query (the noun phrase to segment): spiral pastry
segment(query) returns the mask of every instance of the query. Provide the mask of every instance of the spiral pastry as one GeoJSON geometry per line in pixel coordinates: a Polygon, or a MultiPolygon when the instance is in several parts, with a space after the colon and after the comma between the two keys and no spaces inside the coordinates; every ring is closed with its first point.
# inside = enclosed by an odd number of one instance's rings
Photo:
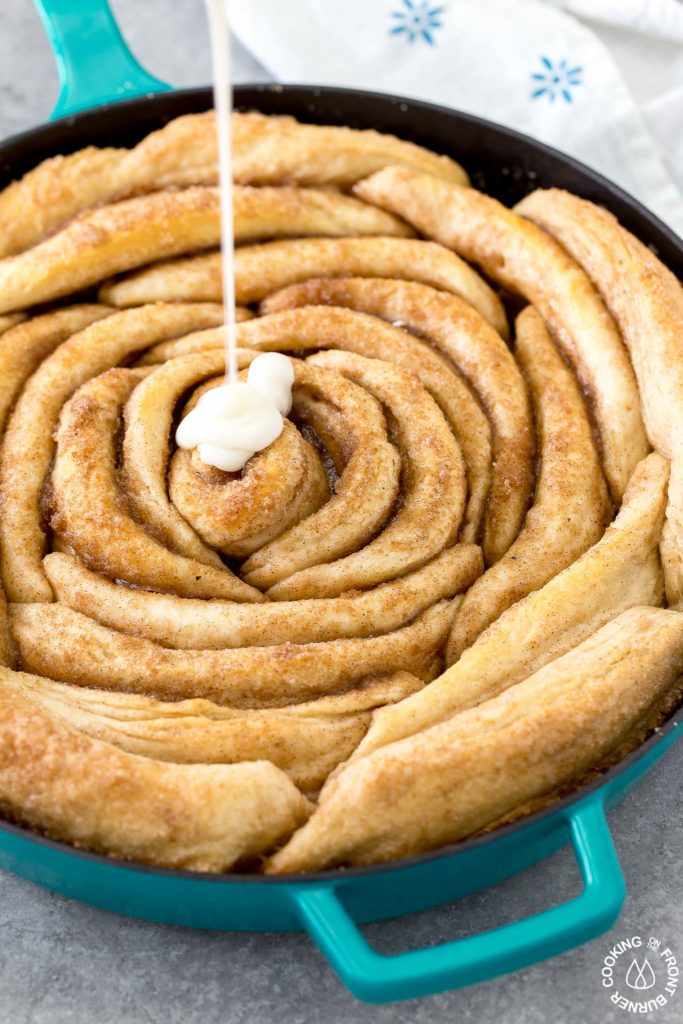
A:
{"type": "Polygon", "coordinates": [[[683,300],[680,286],[656,258],[604,212],[564,192],[536,192],[512,212],[474,189],[455,161],[378,132],[298,124],[293,118],[234,114],[237,338],[241,377],[261,352],[284,352],[294,368],[293,406],[280,436],[235,474],[215,469],[173,443],[176,425],[224,376],[219,210],[213,113],[181,117],[130,150],[92,148],[47,161],[0,194],[0,757],[0,801],[6,814],[52,836],[119,857],[198,870],[294,871],[403,857],[481,831],[542,805],[624,755],[676,704],[683,665],[683,497],[678,444],[683,393],[683,300]]]}

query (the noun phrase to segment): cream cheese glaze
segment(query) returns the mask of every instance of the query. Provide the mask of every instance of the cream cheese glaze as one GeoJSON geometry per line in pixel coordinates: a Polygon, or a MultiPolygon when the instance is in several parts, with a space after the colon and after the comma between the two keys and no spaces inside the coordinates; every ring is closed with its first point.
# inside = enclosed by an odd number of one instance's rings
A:
{"type": "Polygon", "coordinates": [[[241,470],[249,459],[277,439],[284,428],[284,418],[291,409],[294,374],[291,360],[280,353],[272,352],[257,356],[250,366],[246,382],[228,383],[207,391],[181,422],[176,433],[176,441],[179,447],[187,449],[196,448],[202,461],[224,471],[235,472],[241,470]]]}

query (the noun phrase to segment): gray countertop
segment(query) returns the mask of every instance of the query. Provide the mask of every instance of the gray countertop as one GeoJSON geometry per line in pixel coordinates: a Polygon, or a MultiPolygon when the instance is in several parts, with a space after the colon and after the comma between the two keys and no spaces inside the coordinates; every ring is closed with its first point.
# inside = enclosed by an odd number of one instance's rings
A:
{"type": "MultiPolygon", "coordinates": [[[[658,936],[683,960],[683,902],[681,894],[683,851],[683,744],[679,745],[609,817],[628,885],[628,899],[620,921],[608,934],[559,958],[487,984],[426,999],[382,1007],[365,1006],[348,994],[305,936],[199,932],[139,922],[76,904],[0,871],[0,1020],[22,1024],[269,1024],[276,1019],[284,1024],[376,1024],[470,1022],[477,1024],[610,1024],[636,1019],[672,1024],[683,1020],[683,991],[651,1016],[634,1016],[613,1006],[601,984],[602,959],[614,942],[635,934],[658,936]]],[[[396,952],[483,931],[571,897],[579,890],[579,878],[571,853],[565,849],[542,864],[501,885],[442,908],[368,928],[367,935],[383,952],[396,952]]],[[[0,7],[0,138],[45,119],[57,94],[57,83],[49,48],[30,0],[5,0],[0,7]]],[[[156,74],[179,85],[206,83],[210,73],[201,0],[116,0],[114,7],[138,57],[156,74]]],[[[237,81],[268,79],[266,72],[238,47],[235,58],[237,81]]]]}

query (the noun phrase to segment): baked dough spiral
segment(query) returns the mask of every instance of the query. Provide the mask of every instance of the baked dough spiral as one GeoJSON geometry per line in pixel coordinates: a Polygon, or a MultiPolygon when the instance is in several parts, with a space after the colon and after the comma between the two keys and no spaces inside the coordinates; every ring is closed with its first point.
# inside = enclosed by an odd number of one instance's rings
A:
{"type": "Polygon", "coordinates": [[[92,148],[46,161],[0,194],[0,626],[0,804],[7,815],[57,838],[120,857],[190,869],[291,871],[385,860],[437,847],[539,807],[622,756],[675,705],[683,662],[683,626],[674,605],[682,598],[678,386],[683,360],[680,286],[644,247],[589,203],[552,190],[531,195],[513,212],[472,188],[457,162],[381,133],[298,124],[293,118],[234,114],[237,338],[240,374],[264,351],[288,355],[294,371],[293,407],[281,436],[237,473],[223,473],[173,444],[176,423],[224,373],[214,114],[180,117],[130,150],[92,148]],[[618,273],[605,264],[616,244],[624,247],[618,273]]]}

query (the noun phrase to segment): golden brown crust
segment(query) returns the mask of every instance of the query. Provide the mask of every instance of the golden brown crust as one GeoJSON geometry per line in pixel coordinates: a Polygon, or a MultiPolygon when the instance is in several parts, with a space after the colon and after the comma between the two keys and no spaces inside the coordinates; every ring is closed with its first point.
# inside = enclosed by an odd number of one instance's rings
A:
{"type": "MultiPolygon", "coordinates": [[[[249,584],[268,589],[297,572],[332,561],[364,547],[389,519],[400,490],[401,456],[389,439],[386,420],[379,403],[371,392],[329,368],[297,364],[295,368],[296,386],[294,397],[299,414],[323,439],[328,451],[336,449],[339,463],[336,468],[338,476],[330,501],[316,512],[264,545],[243,564],[242,571],[249,584]]],[[[297,597],[322,596],[313,589],[297,597]]]]}
{"type": "Polygon", "coordinates": [[[653,252],[622,227],[608,211],[558,189],[536,191],[517,206],[518,212],[538,224],[559,240],[591,277],[619,326],[630,353],[638,380],[645,424],[651,444],[663,455],[672,460],[666,521],[662,539],[662,551],[668,600],[671,605],[683,600],[683,409],[683,287],[653,252]]]}
{"type": "Polygon", "coordinates": [[[183,516],[183,512],[169,499],[166,481],[174,413],[177,403],[188,389],[204,379],[224,373],[225,357],[222,349],[211,354],[173,360],[145,376],[141,375],[138,385],[133,388],[124,408],[125,426],[121,448],[120,478],[122,488],[135,515],[157,537],[176,552],[220,569],[223,562],[210,544],[205,543],[183,516]]]}
{"type": "Polygon", "coordinates": [[[220,649],[275,645],[288,642],[300,644],[344,638],[380,635],[400,628],[437,601],[463,592],[482,570],[481,550],[473,545],[457,545],[446,550],[422,568],[369,590],[352,592],[336,598],[270,602],[255,604],[215,600],[205,601],[143,591],[119,585],[88,569],[73,556],[59,552],[50,553],[44,560],[45,571],[59,601],[118,631],[146,638],[170,648],[220,649]]]}
{"type": "Polygon", "coordinates": [[[0,347],[0,429],[4,429],[8,415],[24,384],[45,358],[72,335],[113,312],[112,307],[96,304],[83,304],[70,306],[24,320],[4,333],[0,347]]]}
{"type": "Polygon", "coordinates": [[[315,814],[266,865],[270,874],[320,869],[341,864],[366,864],[404,857],[463,838],[529,801],[575,779],[617,746],[629,747],[641,740],[641,723],[678,683],[683,667],[683,616],[673,611],[636,607],[619,615],[571,651],[496,698],[410,738],[392,744],[339,770],[323,789],[315,814]]]}
{"type": "Polygon", "coordinates": [[[250,459],[239,478],[224,486],[221,472],[209,473],[196,454],[183,450],[176,451],[169,465],[168,482],[169,498],[178,511],[207,543],[230,557],[244,557],[256,551],[317,511],[330,499],[329,483],[318,453],[290,422],[286,421],[281,435],[268,448],[250,459]]]}
{"type": "MultiPolygon", "coordinates": [[[[51,158],[0,193],[0,221],[5,225],[0,250],[0,257],[27,249],[86,209],[131,195],[192,186],[217,184],[217,159],[214,112],[177,117],[162,129],[147,136],[133,150],[88,147],[73,154],[51,158]]],[[[299,124],[293,117],[266,117],[257,113],[234,113],[233,118],[234,180],[242,185],[347,186],[390,163],[406,165],[466,185],[467,175],[455,161],[394,137],[372,131],[358,131],[350,128],[299,124]]]]}
{"type": "MultiPolygon", "coordinates": [[[[220,568],[223,564],[215,550],[241,558],[262,547],[317,511],[329,498],[329,482],[316,449],[287,421],[282,434],[265,451],[255,454],[237,477],[203,465],[196,453],[178,449],[169,461],[169,444],[176,405],[186,391],[206,377],[223,372],[225,360],[222,329],[216,336],[222,348],[169,360],[140,382],[126,402],[121,474],[125,490],[138,518],[156,535],[178,552],[220,568]]],[[[206,388],[215,386],[222,378],[216,377],[195,390],[183,413],[189,412],[206,388]]],[[[238,367],[247,367],[257,353],[237,349],[238,367]]],[[[295,395],[295,411],[301,405],[295,395]]]]}
{"type": "MultiPolygon", "coordinates": [[[[346,276],[359,277],[381,277],[416,281],[458,295],[476,309],[506,339],[510,334],[503,306],[493,289],[463,260],[444,246],[423,240],[387,237],[365,237],[361,238],[317,238],[293,239],[240,247],[235,253],[235,286],[239,302],[250,303],[260,301],[277,290],[311,278],[346,276]]],[[[218,251],[153,265],[101,287],[100,300],[124,307],[156,301],[222,301],[221,257],[218,251]]]]}
{"type": "Polygon", "coordinates": [[[51,526],[56,535],[92,568],[139,587],[191,597],[216,597],[238,601],[263,601],[263,594],[247,585],[224,566],[215,567],[169,550],[132,518],[126,498],[116,483],[116,440],[123,406],[147,370],[112,369],[84,384],[63,408],[56,435],[57,448],[51,478],[51,526]]]}
{"type": "Polygon", "coordinates": [[[623,507],[600,541],[538,591],[533,592],[504,612],[444,674],[420,693],[393,708],[379,711],[355,756],[361,756],[382,745],[431,727],[460,711],[486,701],[518,683],[549,662],[570,650],[620,612],[636,605],[664,603],[662,573],[657,550],[665,508],[669,467],[666,460],[654,452],[639,464],[627,490],[623,507]]]}
{"type": "MultiPolygon", "coordinates": [[[[429,345],[400,328],[384,322],[377,317],[340,307],[312,307],[308,306],[260,316],[236,331],[238,344],[262,351],[283,350],[295,352],[330,348],[351,351],[363,356],[388,360],[412,374],[432,396],[439,406],[459,444],[467,471],[468,495],[460,536],[461,542],[468,543],[478,540],[491,478],[491,457],[490,430],[487,420],[472,391],[449,360],[440,355],[429,345]]],[[[151,364],[189,354],[214,350],[224,344],[221,331],[208,330],[188,335],[181,339],[152,346],[139,363],[151,364]]]]}
{"type": "Polygon", "coordinates": [[[533,402],[539,448],[539,465],[534,502],[526,517],[519,535],[503,557],[475,582],[466,595],[455,622],[448,648],[448,662],[453,663],[484,629],[514,603],[539,588],[573,562],[601,537],[609,521],[610,504],[588,417],[578,385],[555,348],[540,318],[532,306],[517,317],[515,354],[527,381],[533,402]]]}
{"type": "Polygon", "coordinates": [[[28,248],[72,218],[80,211],[101,203],[116,192],[117,163],[125,150],[110,148],[99,149],[91,146],[65,156],[59,155],[47,159],[0,193],[0,218],[3,224],[2,238],[0,242],[0,256],[8,256],[28,248]]]}
{"type": "MultiPolygon", "coordinates": [[[[217,188],[192,188],[176,193],[161,192],[124,201],[82,214],[64,229],[24,253],[0,261],[0,313],[32,306],[81,290],[108,277],[152,261],[218,245],[220,238],[220,202],[217,188]]],[[[393,216],[350,197],[327,191],[289,188],[236,188],[234,195],[234,228],[236,243],[266,238],[312,234],[411,234],[411,230],[393,216]]]]}
{"type": "MultiPolygon", "coordinates": [[[[94,304],[70,307],[27,320],[23,315],[0,318],[7,321],[0,346],[0,430],[4,429],[8,414],[26,380],[44,358],[74,332],[107,315],[111,311],[109,307],[94,304]]],[[[0,664],[12,667],[14,663],[14,652],[4,590],[0,587],[0,664]]]]}
{"type": "Polygon", "coordinates": [[[626,350],[613,321],[589,277],[550,236],[491,197],[402,168],[388,168],[356,186],[359,195],[405,217],[422,232],[477,263],[494,279],[533,303],[577,373],[590,398],[600,438],[605,475],[615,500],[620,501],[634,468],[648,451],[636,381],[626,350]]]}
{"type": "Polygon", "coordinates": [[[599,210],[557,192],[539,193],[520,206],[544,227],[469,189],[457,163],[391,137],[250,114],[234,118],[238,371],[242,380],[259,352],[283,352],[294,370],[293,405],[279,438],[236,473],[221,472],[175,444],[176,424],[225,378],[214,114],[181,117],[130,150],[91,150],[46,162],[0,195],[0,525],[0,682],[0,812],[59,839],[122,857],[199,870],[256,870],[275,848],[271,870],[385,860],[486,831],[545,805],[611,766],[674,708],[683,696],[680,619],[648,607],[663,603],[662,553],[670,600],[677,596],[677,512],[683,507],[678,405],[683,292],[653,256],[599,210]],[[95,285],[104,304],[70,305],[72,294],[95,285]],[[498,285],[510,313],[527,299],[512,341],[498,285]],[[636,376],[643,392],[646,425],[658,452],[648,457],[636,376]],[[294,787],[322,797],[308,825],[312,807],[294,787]],[[603,536],[611,506],[606,485],[620,510],[603,536]],[[31,316],[31,304],[61,300],[31,316]],[[494,288],[464,260],[483,266],[494,288]],[[618,328],[636,363],[634,376],[618,328]]]}
{"type": "Polygon", "coordinates": [[[16,660],[15,647],[10,625],[8,604],[4,590],[0,586],[0,665],[14,668],[16,660]]]}
{"type": "Polygon", "coordinates": [[[81,384],[97,374],[153,344],[195,328],[214,326],[222,321],[222,311],[218,306],[194,304],[171,306],[159,305],[115,314],[79,330],[43,361],[26,383],[7,423],[0,450],[0,493],[2,512],[0,519],[0,561],[4,586],[10,599],[16,601],[52,600],[52,592],[42,570],[42,557],[45,552],[45,534],[40,505],[41,493],[54,451],[53,433],[63,404],[81,384]]]}
{"type": "Polygon", "coordinates": [[[284,181],[301,185],[332,185],[344,188],[371,173],[370,167],[379,168],[391,163],[417,168],[443,179],[467,184],[467,174],[456,161],[391,135],[370,130],[359,130],[346,127],[302,124],[291,117],[265,117],[258,113],[233,115],[235,155],[235,181],[261,185],[284,181]]]}
{"type": "Polygon", "coordinates": [[[420,679],[403,671],[390,676],[379,676],[346,693],[277,709],[245,710],[225,707],[200,698],[169,702],[142,695],[75,687],[34,676],[7,673],[2,684],[57,718],[95,738],[140,756],[181,764],[231,764],[267,760],[286,773],[296,786],[309,793],[317,791],[333,769],[350,755],[366,731],[373,707],[397,701],[424,685],[420,679]]]}
{"type": "Polygon", "coordinates": [[[83,848],[141,862],[201,871],[225,871],[237,861],[275,845],[307,817],[312,807],[281,770],[265,761],[235,765],[179,765],[133,755],[84,734],[35,706],[16,688],[22,676],[0,669],[0,806],[5,815],[55,838],[83,848]]]}
{"type": "Polygon", "coordinates": [[[22,312],[5,314],[0,317],[0,334],[4,333],[12,327],[20,323],[26,319],[26,314],[22,312]]]}
{"type": "Polygon", "coordinates": [[[57,603],[19,604],[10,606],[12,628],[22,667],[36,674],[79,685],[155,695],[171,700],[197,696],[236,707],[280,706],[343,690],[368,676],[405,670],[425,680],[434,676],[434,652],[440,649],[449,631],[459,599],[439,601],[401,629],[377,637],[344,639],[299,645],[288,643],[266,647],[212,650],[172,650],[143,639],[119,633],[57,603]]]}
{"type": "Polygon", "coordinates": [[[301,569],[285,578],[275,574],[262,553],[273,549],[271,544],[250,557],[244,565],[245,580],[260,586],[268,586],[268,595],[278,601],[311,597],[333,597],[352,589],[369,587],[404,574],[425,564],[456,540],[465,507],[466,486],[463,461],[458,447],[436,403],[412,376],[386,362],[347,352],[329,351],[309,357],[308,365],[336,371],[361,385],[385,407],[392,419],[402,460],[402,503],[384,529],[368,543],[342,558],[301,569]],[[415,535],[418,528],[421,532],[421,545],[416,548],[415,535]]]}
{"type": "Polygon", "coordinates": [[[473,309],[455,296],[412,282],[349,278],[338,280],[314,280],[276,293],[263,303],[262,308],[266,312],[319,303],[351,307],[401,325],[429,342],[452,361],[468,380],[483,404],[491,425],[492,464],[490,488],[484,522],[483,547],[487,563],[491,564],[503,555],[516,536],[529,501],[532,484],[533,434],[529,402],[524,382],[505,343],[473,309]]]}

